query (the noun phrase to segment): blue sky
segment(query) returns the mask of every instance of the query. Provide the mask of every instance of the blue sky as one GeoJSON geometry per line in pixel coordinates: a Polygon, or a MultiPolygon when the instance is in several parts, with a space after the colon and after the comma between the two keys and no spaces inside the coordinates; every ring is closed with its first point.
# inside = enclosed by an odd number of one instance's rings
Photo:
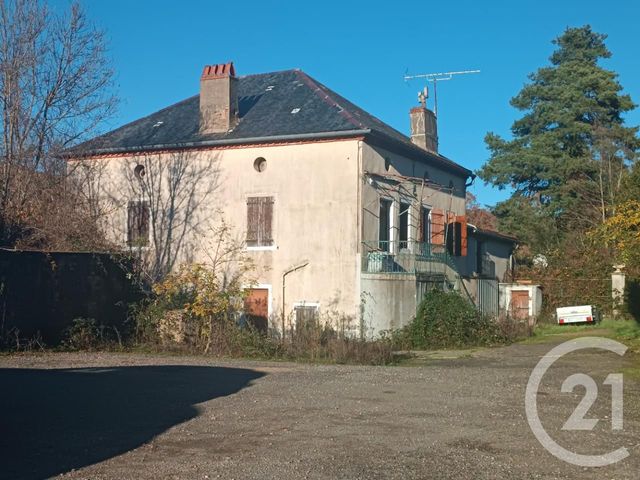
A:
{"type": "MultiPolygon", "coordinates": [[[[640,17],[640,2],[612,0],[606,2],[586,0],[578,1],[376,1],[252,1],[84,0],[84,4],[92,20],[107,31],[122,103],[118,116],[109,125],[116,127],[197,93],[201,68],[206,64],[234,61],[238,75],[299,68],[404,133],[408,130],[408,110],[416,104],[416,93],[425,85],[419,81],[404,82],[403,74],[473,69],[483,70],[481,74],[462,76],[438,86],[440,152],[471,169],[476,170],[489,158],[482,139],[489,130],[507,136],[512,122],[520,114],[509,106],[509,99],[521,89],[529,73],[546,64],[553,49],[551,41],[567,27],[591,24],[595,31],[609,35],[607,43],[614,56],[602,65],[619,73],[624,90],[640,103],[640,60],[637,30],[640,17]]],[[[471,189],[483,204],[492,204],[509,195],[477,181],[471,189]]],[[[640,110],[627,115],[628,125],[640,125],[640,110]]],[[[53,0],[56,5],[66,5],[67,0],[53,0]]]]}

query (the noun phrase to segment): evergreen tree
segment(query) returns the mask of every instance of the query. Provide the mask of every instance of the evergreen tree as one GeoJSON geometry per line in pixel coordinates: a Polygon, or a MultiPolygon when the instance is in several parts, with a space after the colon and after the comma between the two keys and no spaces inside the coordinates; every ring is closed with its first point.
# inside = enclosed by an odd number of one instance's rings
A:
{"type": "Polygon", "coordinates": [[[485,141],[491,153],[490,159],[478,173],[483,180],[501,189],[509,187],[515,189],[510,199],[498,204],[494,211],[503,229],[517,235],[532,248],[533,253],[545,251],[561,242],[567,232],[581,232],[599,225],[614,213],[629,169],[635,160],[640,143],[637,136],[638,127],[625,127],[623,114],[636,108],[629,95],[623,94],[616,73],[602,68],[598,62],[611,56],[604,42],[607,36],[593,32],[590,25],[578,28],[569,28],[553,42],[558,47],[550,58],[551,65],[542,68],[529,76],[530,81],[511,101],[511,105],[525,114],[512,125],[513,140],[506,140],[493,133],[488,133],[485,141]]]}

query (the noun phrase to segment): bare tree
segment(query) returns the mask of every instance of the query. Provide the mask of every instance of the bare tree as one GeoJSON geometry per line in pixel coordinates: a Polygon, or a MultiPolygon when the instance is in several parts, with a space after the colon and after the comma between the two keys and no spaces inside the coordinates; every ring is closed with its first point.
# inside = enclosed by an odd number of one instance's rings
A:
{"type": "Polygon", "coordinates": [[[196,248],[201,248],[202,241],[212,226],[217,211],[204,211],[207,202],[218,187],[219,183],[219,173],[217,156],[200,155],[196,152],[178,151],[170,153],[146,154],[135,158],[138,165],[125,162],[123,167],[127,191],[127,240],[130,246],[139,256],[148,279],[153,282],[160,280],[173,269],[178,262],[192,260],[191,255],[196,248]],[[132,231],[141,227],[144,238],[137,244],[132,231]],[[146,238],[150,238],[148,246],[144,245],[146,238]],[[145,231],[145,223],[148,223],[148,232],[145,231]]]}
{"type": "Polygon", "coordinates": [[[77,3],[72,4],[67,12],[61,15],[52,13],[41,0],[0,0],[0,100],[2,137],[0,144],[0,217],[2,224],[1,239],[5,244],[17,229],[39,230],[45,238],[47,234],[41,221],[47,210],[56,207],[47,203],[46,193],[62,188],[66,196],[72,193],[65,184],[66,166],[60,156],[65,149],[95,134],[100,123],[114,112],[117,100],[112,93],[113,73],[106,56],[104,33],[91,24],[77,3]],[[38,215],[31,210],[36,207],[46,209],[38,215]]]}

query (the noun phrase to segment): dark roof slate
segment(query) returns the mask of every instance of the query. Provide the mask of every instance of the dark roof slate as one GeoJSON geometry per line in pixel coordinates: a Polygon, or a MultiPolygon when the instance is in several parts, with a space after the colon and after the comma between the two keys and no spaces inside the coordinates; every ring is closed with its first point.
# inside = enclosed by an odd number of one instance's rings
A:
{"type": "Polygon", "coordinates": [[[288,70],[279,72],[243,76],[238,78],[239,123],[233,130],[225,133],[203,134],[199,133],[199,95],[193,96],[138,120],[134,121],[80,145],[69,152],[72,156],[75,151],[84,155],[186,146],[196,146],[203,143],[210,144],[218,142],[240,144],[247,140],[263,139],[268,142],[270,137],[293,137],[303,135],[344,132],[346,136],[367,133],[429,158],[433,162],[443,163],[465,173],[472,174],[467,169],[440,155],[428,154],[411,143],[409,138],[299,70],[288,70]]]}

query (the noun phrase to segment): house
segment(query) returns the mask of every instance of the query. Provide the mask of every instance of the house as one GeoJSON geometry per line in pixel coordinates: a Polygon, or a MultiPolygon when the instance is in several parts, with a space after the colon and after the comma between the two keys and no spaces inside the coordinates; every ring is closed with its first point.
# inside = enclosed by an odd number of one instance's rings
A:
{"type": "MultiPolygon", "coordinates": [[[[178,199],[164,203],[128,186],[148,173],[151,158],[162,168],[191,172],[191,189],[181,205],[205,198],[191,214],[193,221],[183,218],[171,232],[182,242],[172,266],[183,261],[207,262],[207,230],[201,226],[226,219],[256,264],[257,283],[249,291],[246,310],[271,328],[281,329],[318,315],[340,316],[355,331],[368,336],[406,324],[412,317],[423,293],[435,286],[465,290],[464,277],[485,273],[485,251],[497,266],[499,258],[509,263],[510,249],[486,250],[496,237],[466,225],[465,192],[474,176],[470,170],[439,154],[436,116],[422,104],[409,111],[411,133],[408,137],[345,99],[299,69],[236,77],[233,63],[205,66],[201,77],[199,94],[121,127],[78,147],[69,161],[103,166],[98,188],[102,199],[109,199],[109,233],[114,241],[159,255],[155,230],[167,227],[167,222],[179,215],[178,199]],[[162,211],[153,211],[156,204],[162,204],[162,211]],[[199,228],[185,228],[190,221],[199,228]]],[[[170,198],[172,184],[161,187],[170,198]]]]}
{"type": "Polygon", "coordinates": [[[471,224],[467,224],[468,238],[467,256],[457,257],[458,269],[462,273],[466,290],[482,312],[492,316],[507,315],[507,312],[500,301],[501,284],[512,281],[514,276],[514,267],[515,261],[513,256],[517,245],[517,238],[490,230],[479,228],[471,224]]]}

